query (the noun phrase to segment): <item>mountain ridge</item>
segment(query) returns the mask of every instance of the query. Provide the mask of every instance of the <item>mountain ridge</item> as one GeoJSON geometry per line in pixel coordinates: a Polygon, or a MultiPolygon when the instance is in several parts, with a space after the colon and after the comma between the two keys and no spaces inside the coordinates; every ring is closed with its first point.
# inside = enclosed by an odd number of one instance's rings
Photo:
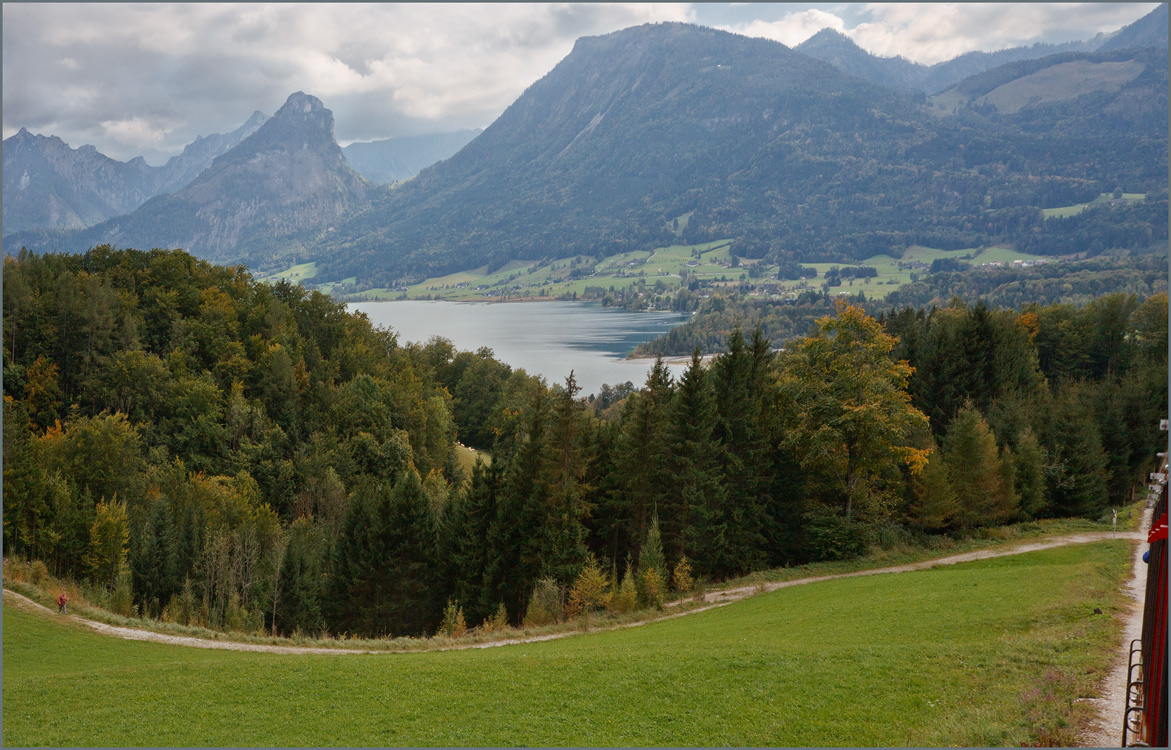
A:
{"type": "Polygon", "coordinates": [[[66,248],[80,250],[105,242],[122,246],[181,248],[220,263],[242,262],[245,247],[264,247],[305,229],[323,227],[346,211],[364,203],[373,187],[348,166],[333,136],[333,114],[315,97],[296,91],[271,118],[229,151],[216,157],[191,183],[174,193],[155,196],[132,213],[114,218],[78,233],[21,233],[11,237],[12,244],[25,243],[33,249],[66,248]]]}
{"type": "Polygon", "coordinates": [[[5,235],[22,230],[83,229],[117,216],[131,213],[152,197],[180,189],[197,176],[215,157],[233,147],[262,125],[268,117],[257,110],[243,125],[228,133],[200,136],[160,167],[149,166],[141,155],[124,162],[107,157],[89,143],[73,149],[56,136],[33,135],[24,127],[3,142],[4,181],[3,188],[3,220],[5,235]]]}

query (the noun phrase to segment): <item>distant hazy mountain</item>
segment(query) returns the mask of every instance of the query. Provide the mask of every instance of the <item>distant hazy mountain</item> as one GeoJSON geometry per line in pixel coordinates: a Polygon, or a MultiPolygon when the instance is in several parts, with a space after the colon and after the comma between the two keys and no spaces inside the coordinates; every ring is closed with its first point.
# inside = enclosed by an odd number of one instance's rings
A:
{"type": "Polygon", "coordinates": [[[933,94],[953,86],[963,79],[1012,62],[1037,59],[1059,53],[1107,51],[1135,47],[1168,45],[1168,11],[1164,3],[1139,20],[1110,34],[1100,34],[1091,39],[1055,44],[1039,44],[990,52],[970,52],[928,67],[899,57],[882,57],[871,54],[859,47],[846,35],[828,28],[823,29],[795,48],[799,52],[826,62],[843,71],[881,85],[933,94]]]}
{"type": "Polygon", "coordinates": [[[117,217],[86,230],[64,233],[21,233],[5,239],[9,247],[25,245],[34,250],[82,251],[101,242],[144,249],[153,247],[182,248],[196,255],[218,262],[252,261],[263,262],[265,249],[279,245],[283,237],[310,229],[324,229],[331,221],[364,202],[373,187],[348,166],[333,136],[333,115],[317,98],[298,92],[290,96],[278,112],[238,145],[217,158],[188,185],[175,193],[156,196],[129,215],[117,217]]]}
{"type": "Polygon", "coordinates": [[[18,133],[3,141],[3,225],[5,233],[34,228],[80,228],[92,225],[112,216],[133,210],[154,194],[154,170],[140,157],[128,162],[121,162],[105,156],[89,145],[73,150],[59,138],[31,134],[23,127],[18,133]]]}
{"type": "Polygon", "coordinates": [[[842,33],[827,28],[821,30],[794,49],[802,53],[826,62],[843,71],[878,84],[906,90],[933,93],[948,88],[963,79],[1000,65],[1020,60],[1035,59],[1062,52],[1081,51],[1092,51],[1093,45],[1088,42],[1077,41],[1061,44],[1040,44],[991,52],[969,52],[947,61],[928,66],[912,62],[901,57],[881,57],[868,53],[842,33]]]}
{"type": "Polygon", "coordinates": [[[1167,119],[1167,92],[1165,88],[1167,60],[1166,47],[1130,47],[1098,53],[1065,53],[1007,64],[965,79],[932,99],[933,106],[954,110],[957,106],[988,110],[1007,115],[1022,113],[1035,109],[1051,116],[1054,107],[1079,102],[1073,111],[1095,111],[1099,118],[1113,120],[1124,118],[1136,121],[1146,118],[1152,131],[1167,119]]]}
{"type": "Polygon", "coordinates": [[[1158,7],[1142,18],[1120,30],[1098,47],[1098,51],[1108,51],[1147,46],[1168,47],[1168,26],[1169,20],[1168,7],[1167,3],[1162,3],[1158,7]]]}
{"type": "Polygon", "coordinates": [[[31,134],[24,128],[3,142],[3,229],[5,233],[35,229],[80,229],[135,210],[151,197],[176,190],[186,185],[217,157],[239,143],[263,124],[268,117],[257,111],[245,124],[230,133],[200,137],[161,167],[151,167],[140,157],[124,163],[110,158],[88,145],[73,150],[59,138],[31,134]]]}
{"type": "Polygon", "coordinates": [[[237,145],[268,121],[269,117],[257,110],[242,126],[227,134],[213,134],[205,137],[201,136],[185,147],[181,154],[172,157],[160,169],[159,187],[157,193],[168,193],[173,192],[187,185],[215,159],[237,145]]]}
{"type": "Polygon", "coordinates": [[[445,133],[393,138],[369,142],[353,143],[341,149],[349,164],[366,179],[377,184],[385,185],[411,178],[424,168],[450,157],[481,133],[482,128],[445,133]]]}

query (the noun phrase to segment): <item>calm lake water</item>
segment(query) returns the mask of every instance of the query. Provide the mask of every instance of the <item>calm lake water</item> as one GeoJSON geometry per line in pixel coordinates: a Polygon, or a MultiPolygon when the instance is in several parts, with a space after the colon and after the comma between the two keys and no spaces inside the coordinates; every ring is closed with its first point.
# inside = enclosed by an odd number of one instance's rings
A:
{"type": "MultiPolygon", "coordinates": [[[[471,303],[431,301],[353,302],[348,309],[365,313],[374,325],[387,326],[398,333],[400,342],[425,342],[434,335],[450,339],[457,349],[474,351],[484,345],[492,349],[497,359],[512,366],[544,377],[548,383],[562,382],[572,369],[583,396],[597,392],[603,383],[614,385],[629,381],[641,387],[652,363],[622,359],[635,345],[650,340],[688,319],[688,314],[634,312],[585,302],[471,303]]],[[[670,366],[677,379],[685,368],[681,365],[670,366]]]]}

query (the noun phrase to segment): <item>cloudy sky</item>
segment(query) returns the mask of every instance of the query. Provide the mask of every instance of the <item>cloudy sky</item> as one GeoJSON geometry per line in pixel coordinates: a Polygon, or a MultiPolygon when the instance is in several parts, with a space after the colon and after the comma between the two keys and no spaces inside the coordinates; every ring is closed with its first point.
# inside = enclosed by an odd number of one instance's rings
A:
{"type": "Polygon", "coordinates": [[[685,21],[796,45],[826,26],[842,32],[871,53],[933,64],[969,51],[1087,38],[1122,27],[1148,13],[1158,3],[1074,3],[836,4],[832,3],[468,4],[133,4],[3,3],[3,137],[26,126],[31,132],[59,136],[74,148],[89,143],[118,160],[140,155],[159,165],[198,135],[233,130],[257,110],[270,115],[297,89],[318,96],[334,113],[339,143],[488,126],[514,99],[571,51],[575,39],[655,21],[685,21]]]}

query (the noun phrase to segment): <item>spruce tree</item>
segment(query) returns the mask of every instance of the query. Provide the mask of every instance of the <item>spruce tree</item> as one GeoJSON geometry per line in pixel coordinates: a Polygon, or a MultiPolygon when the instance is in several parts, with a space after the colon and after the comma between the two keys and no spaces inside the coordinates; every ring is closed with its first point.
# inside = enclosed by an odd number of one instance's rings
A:
{"type": "Polygon", "coordinates": [[[660,580],[665,581],[669,580],[667,576],[667,567],[662,545],[657,512],[653,516],[644,541],[641,547],[638,562],[640,574],[652,569],[658,572],[660,580]]]}
{"type": "Polygon", "coordinates": [[[966,528],[1003,523],[1011,517],[1013,487],[1005,485],[1005,477],[994,435],[978,410],[970,405],[960,410],[949,426],[944,448],[951,483],[956,493],[958,507],[957,520],[960,526],[966,528]]]}
{"type": "Polygon", "coordinates": [[[1093,416],[1093,390],[1085,385],[1068,385],[1059,392],[1049,426],[1051,458],[1058,470],[1050,475],[1049,494],[1054,515],[1096,518],[1107,508],[1108,458],[1103,448],[1099,427],[1093,416]]]}
{"type": "Polygon", "coordinates": [[[586,452],[586,421],[582,404],[577,399],[578,388],[572,370],[563,389],[556,393],[547,449],[542,469],[547,490],[547,501],[539,508],[540,524],[537,552],[542,576],[552,577],[567,586],[576,579],[587,556],[583,519],[586,514],[585,496],[588,490],[583,481],[590,460],[586,452]]]}
{"type": "Polygon", "coordinates": [[[693,353],[691,362],[681,379],[673,401],[670,443],[672,472],[675,478],[659,509],[664,549],[672,559],[687,554],[701,574],[715,577],[724,575],[735,567],[735,557],[729,554],[726,542],[728,517],[721,465],[720,445],[713,435],[716,421],[715,406],[709,382],[697,347],[693,353]]]}
{"type": "Polygon", "coordinates": [[[1017,449],[1014,455],[1016,490],[1019,498],[1022,515],[1027,520],[1038,518],[1045,514],[1047,502],[1045,482],[1045,453],[1031,429],[1026,428],[1016,440],[1017,449]]]}

